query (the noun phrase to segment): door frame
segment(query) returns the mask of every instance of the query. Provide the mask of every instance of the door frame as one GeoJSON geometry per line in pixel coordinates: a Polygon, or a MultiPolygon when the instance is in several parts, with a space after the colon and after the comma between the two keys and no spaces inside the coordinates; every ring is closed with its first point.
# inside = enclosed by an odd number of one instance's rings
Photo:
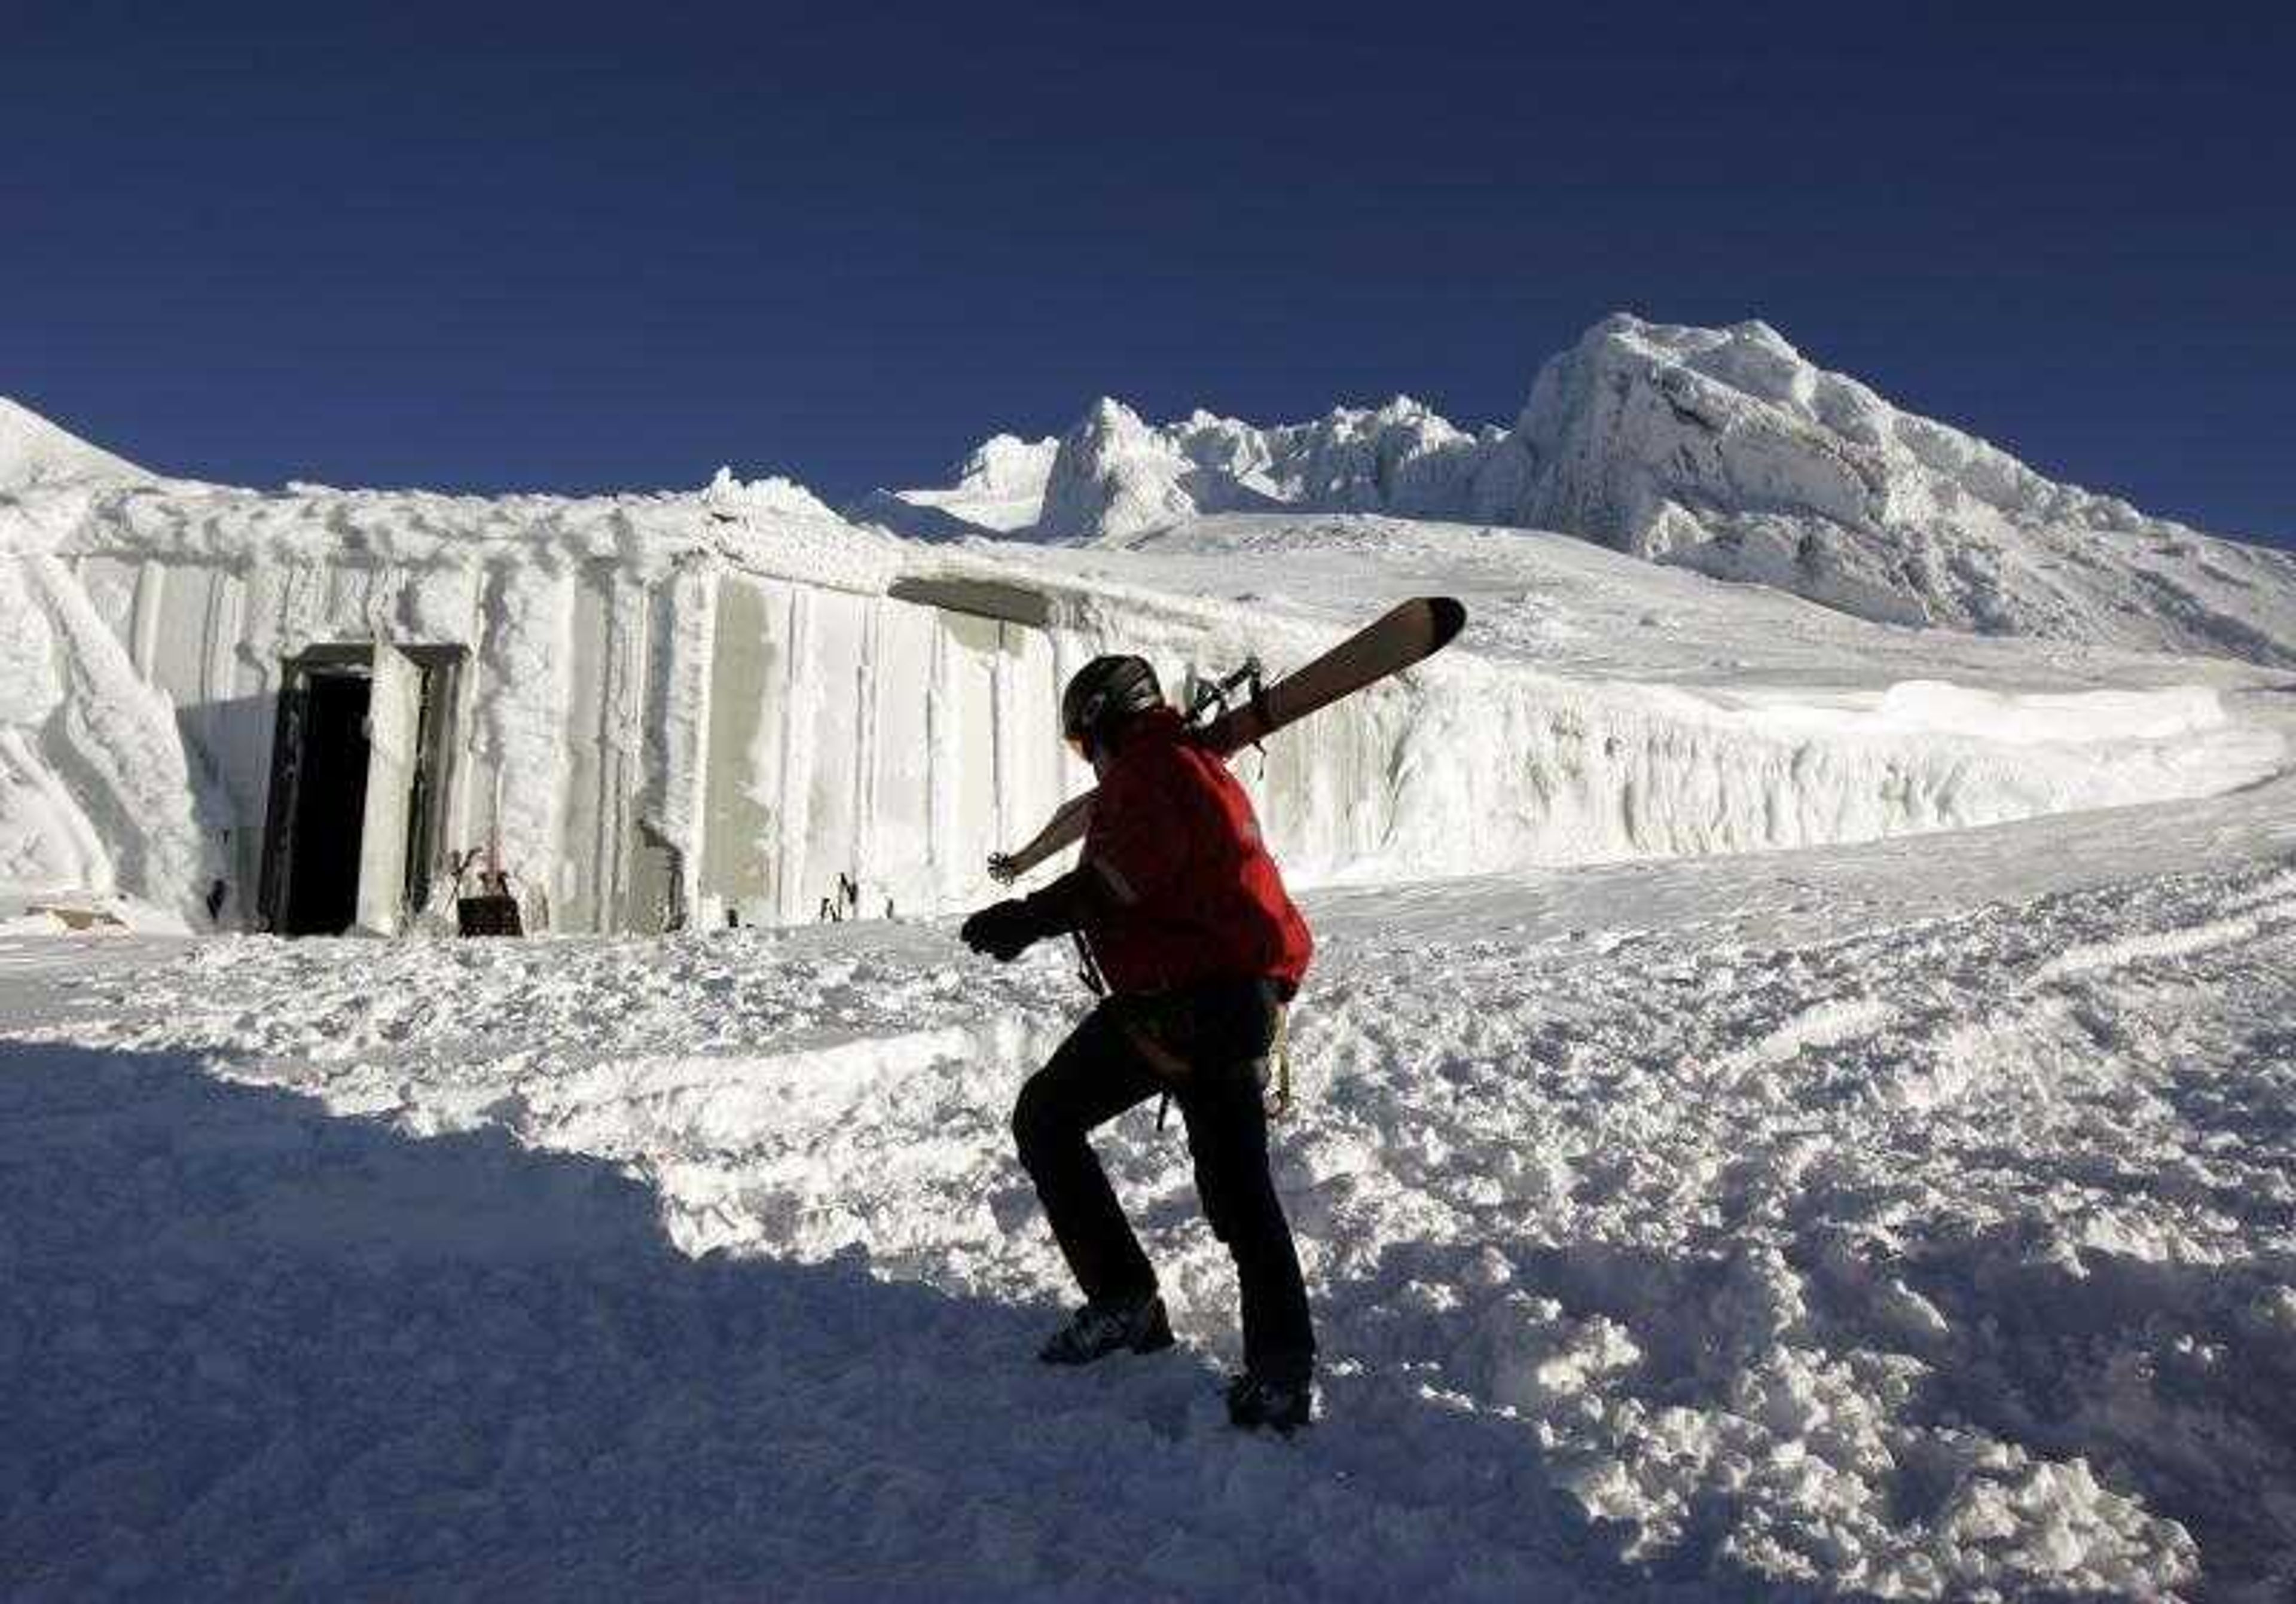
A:
{"type": "Polygon", "coordinates": [[[414,662],[419,675],[418,717],[408,789],[407,846],[400,870],[402,915],[422,912],[434,881],[446,869],[443,842],[458,768],[460,715],[469,651],[465,646],[366,642],[316,643],[283,659],[271,751],[256,924],[263,931],[278,932],[288,905],[293,863],[293,838],[304,723],[308,713],[308,680],[317,674],[350,674],[372,678],[377,645],[383,645],[414,662]]]}

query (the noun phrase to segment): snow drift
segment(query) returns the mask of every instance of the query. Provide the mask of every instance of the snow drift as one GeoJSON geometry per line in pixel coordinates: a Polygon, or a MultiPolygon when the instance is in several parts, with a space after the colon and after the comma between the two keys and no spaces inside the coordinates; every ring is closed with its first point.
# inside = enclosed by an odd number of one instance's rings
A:
{"type": "MultiPolygon", "coordinates": [[[[1466,433],[1409,398],[1271,430],[1203,413],[1156,427],[1113,399],[1098,401],[1050,454],[1008,454],[999,471],[995,528],[1069,541],[1119,540],[1208,513],[1275,509],[1388,512],[1559,529],[1651,560],[1777,587],[1868,619],[2296,663],[2296,559],[2145,516],[2124,501],[2052,481],[1980,438],[1897,408],[1856,380],[1820,369],[1759,321],[1715,330],[1655,324],[1622,314],[1609,318],[1543,367],[1513,427],[1466,433]],[[1035,516],[1021,518],[1023,482],[1042,462],[1035,516]]],[[[876,497],[854,514],[882,520],[894,500],[946,520],[982,503],[974,471],[952,489],[876,497]]]]}

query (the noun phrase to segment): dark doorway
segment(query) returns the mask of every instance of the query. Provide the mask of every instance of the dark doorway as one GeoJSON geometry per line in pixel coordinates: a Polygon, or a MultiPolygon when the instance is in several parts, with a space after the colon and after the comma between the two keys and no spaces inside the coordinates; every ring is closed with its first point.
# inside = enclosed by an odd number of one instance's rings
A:
{"type": "Polygon", "coordinates": [[[356,920],[361,863],[360,852],[370,752],[365,728],[372,683],[365,674],[313,673],[305,680],[305,701],[292,819],[293,862],[280,930],[287,935],[333,935],[348,929],[356,920]]]}
{"type": "Polygon", "coordinates": [[[275,735],[258,910],[261,928],[287,936],[398,932],[422,909],[443,855],[439,839],[452,765],[455,699],[462,648],[374,643],[314,645],[283,664],[275,735]]]}

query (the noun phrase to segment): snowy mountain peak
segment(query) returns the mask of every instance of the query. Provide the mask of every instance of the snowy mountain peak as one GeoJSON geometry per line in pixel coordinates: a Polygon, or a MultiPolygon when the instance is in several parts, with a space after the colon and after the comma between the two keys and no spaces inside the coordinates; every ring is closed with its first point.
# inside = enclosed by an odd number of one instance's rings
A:
{"type": "Polygon", "coordinates": [[[14,401],[0,396],[0,491],[22,489],[74,479],[151,479],[153,475],[75,437],[14,401]]]}
{"type": "Polygon", "coordinates": [[[1293,507],[1439,516],[1454,510],[1456,467],[1478,442],[1415,399],[1400,395],[1376,409],[1338,407],[1312,422],[1267,429],[1200,409],[1176,423],[1153,428],[1120,403],[1102,400],[1062,441],[1034,532],[1041,537],[1079,540],[1119,539],[1201,514],[1293,507]]]}
{"type": "Polygon", "coordinates": [[[1195,514],[1201,504],[1187,487],[1193,465],[1166,432],[1151,429],[1129,406],[1103,396],[1061,440],[1047,477],[1038,528],[1046,532],[1118,537],[1167,525],[1195,514]]]}
{"type": "Polygon", "coordinates": [[[1094,402],[1071,434],[1086,433],[1119,435],[1129,432],[1146,433],[1146,427],[1136,412],[1121,401],[1112,397],[1103,395],[1094,402]]]}
{"type": "Polygon", "coordinates": [[[1208,514],[1247,511],[1365,511],[1561,530],[1654,561],[1773,587],[1873,620],[2296,662],[2296,556],[2217,539],[2042,475],[1980,438],[1898,409],[1858,381],[1819,367],[1768,323],[1750,319],[1719,329],[1653,323],[1622,311],[1603,319],[1542,367],[1513,427],[1467,432],[1407,395],[1372,409],[1338,407],[1311,421],[1267,429],[1201,410],[1160,427],[1104,397],[1046,454],[1043,444],[1010,455],[993,526],[969,512],[978,490],[911,491],[886,499],[899,517],[856,512],[914,534],[1011,532],[1057,542],[1122,540],[1208,514]],[[931,531],[914,527],[922,507],[943,521],[931,531]]]}
{"type": "Polygon", "coordinates": [[[1029,442],[1012,434],[1000,433],[987,440],[967,455],[957,470],[958,486],[983,495],[1040,496],[1060,440],[1054,436],[1029,442]]]}
{"type": "Polygon", "coordinates": [[[2052,481],[1980,438],[1898,409],[1857,381],[1818,368],[1768,324],[1750,321],[1720,330],[1660,324],[1618,314],[1544,367],[1513,433],[1482,471],[1479,512],[1505,521],[1562,529],[1636,554],[1738,581],[1764,583],[1874,620],[2296,660],[2296,558],[2204,536],[2179,524],[2145,517],[2125,501],[2052,481]],[[1512,454],[1520,485],[1510,491],[1488,476],[1512,454]]]}

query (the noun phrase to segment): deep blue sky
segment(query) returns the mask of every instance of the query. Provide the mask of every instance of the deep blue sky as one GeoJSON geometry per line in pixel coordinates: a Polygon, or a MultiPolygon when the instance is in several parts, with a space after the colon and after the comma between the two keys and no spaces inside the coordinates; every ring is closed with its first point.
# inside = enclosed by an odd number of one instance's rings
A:
{"type": "Polygon", "coordinates": [[[2296,9],[2283,5],[1372,6],[983,6],[131,4],[0,3],[0,391],[149,466],[226,480],[560,489],[697,485],[723,461],[746,475],[784,471],[840,500],[873,486],[923,483],[988,431],[1054,432],[1104,390],[1162,417],[1198,404],[1269,422],[1409,390],[1464,423],[1512,418],[1539,362],[1613,307],[1677,322],[1767,318],[1817,360],[2008,446],[2041,468],[2226,533],[2295,537],[2296,9]]]}

